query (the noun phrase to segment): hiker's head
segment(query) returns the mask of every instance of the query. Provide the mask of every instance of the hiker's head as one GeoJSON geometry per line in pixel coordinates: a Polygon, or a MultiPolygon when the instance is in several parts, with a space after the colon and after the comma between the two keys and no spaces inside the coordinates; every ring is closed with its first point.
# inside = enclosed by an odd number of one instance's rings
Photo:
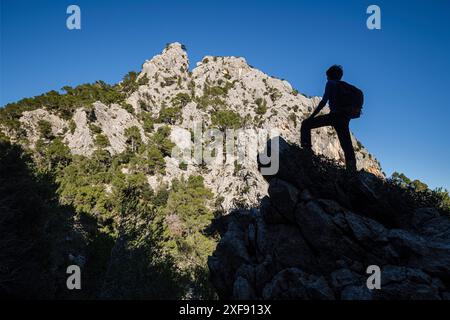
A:
{"type": "Polygon", "coordinates": [[[338,65],[332,65],[326,72],[326,73],[328,80],[341,80],[341,79],[343,75],[343,70],[342,66],[338,65]]]}

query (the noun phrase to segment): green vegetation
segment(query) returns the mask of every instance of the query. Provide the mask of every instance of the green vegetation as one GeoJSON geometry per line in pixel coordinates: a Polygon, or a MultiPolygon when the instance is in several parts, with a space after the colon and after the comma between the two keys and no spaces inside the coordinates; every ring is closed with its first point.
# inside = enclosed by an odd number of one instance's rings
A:
{"type": "Polygon", "coordinates": [[[207,96],[203,95],[202,97],[196,97],[196,101],[198,105],[199,108],[204,110],[208,108],[207,107],[211,106],[215,108],[217,107],[221,107],[225,106],[225,102],[219,97],[215,97],[207,96]]]}
{"type": "Polygon", "coordinates": [[[127,139],[128,149],[122,157],[128,162],[128,167],[132,172],[137,173],[139,172],[152,175],[165,173],[165,162],[164,157],[170,155],[174,145],[168,137],[170,133],[170,127],[160,127],[150,138],[148,143],[144,144],[141,139],[138,129],[136,127],[132,127],[127,130],[128,141],[127,139]]]}
{"type": "Polygon", "coordinates": [[[53,171],[57,171],[63,168],[69,164],[71,160],[70,149],[62,141],[60,137],[53,139],[50,143],[40,138],[36,143],[35,148],[36,154],[35,160],[37,164],[37,168],[42,172],[49,174],[53,171]]]}
{"type": "Polygon", "coordinates": [[[257,107],[255,111],[258,115],[264,115],[267,111],[267,101],[265,99],[261,98],[257,98],[255,101],[257,107]]]}
{"type": "Polygon", "coordinates": [[[173,106],[175,107],[182,108],[186,106],[191,100],[191,96],[189,94],[185,93],[178,93],[171,101],[173,106]]]}
{"type": "Polygon", "coordinates": [[[102,81],[98,81],[93,84],[85,84],[72,88],[67,86],[62,89],[66,91],[66,94],[55,96],[60,99],[56,99],[55,104],[50,107],[47,105],[46,107],[64,116],[71,116],[73,111],[73,110],[63,108],[64,113],[60,110],[63,106],[67,106],[71,105],[76,107],[86,106],[98,101],[108,104],[115,103],[120,103],[124,101],[125,95],[120,91],[120,87],[116,86],[112,86],[102,81]]]}
{"type": "Polygon", "coordinates": [[[158,119],[159,122],[165,123],[173,125],[179,120],[181,119],[181,107],[166,107],[164,104],[161,108],[158,119]]]}
{"type": "MultiPolygon", "coordinates": [[[[0,291],[6,296],[27,299],[55,299],[55,289],[58,283],[56,275],[65,273],[56,260],[63,258],[65,253],[60,245],[64,239],[62,235],[64,229],[70,222],[71,212],[69,208],[61,207],[54,195],[54,185],[50,177],[37,169],[35,164],[20,146],[11,144],[5,141],[0,141],[0,248],[1,271],[0,276],[0,291]]],[[[88,292],[90,287],[83,288],[88,292]]],[[[59,295],[60,299],[65,297],[59,295]]]]}
{"type": "Polygon", "coordinates": [[[124,76],[122,82],[120,83],[120,87],[122,91],[128,94],[133,92],[137,90],[138,89],[140,85],[144,85],[148,83],[149,81],[146,74],[144,74],[139,80],[138,78],[139,74],[138,73],[134,71],[130,71],[129,73],[124,76]]]}
{"type": "Polygon", "coordinates": [[[109,146],[110,145],[109,140],[105,135],[101,134],[97,134],[95,138],[95,143],[98,148],[105,148],[109,146]]]}
{"type": "Polygon", "coordinates": [[[188,86],[188,87],[190,94],[191,99],[194,99],[195,97],[195,83],[193,80],[189,81],[188,86]]]}
{"type": "Polygon", "coordinates": [[[40,138],[45,139],[51,139],[54,137],[52,132],[52,128],[51,123],[45,120],[39,120],[37,124],[38,124],[38,128],[40,136],[40,138]]]}
{"type": "Polygon", "coordinates": [[[165,161],[163,155],[161,151],[157,146],[153,145],[148,148],[147,153],[147,168],[146,172],[147,174],[151,174],[153,175],[158,173],[163,174],[165,173],[165,161]]]}
{"type": "Polygon", "coordinates": [[[70,119],[69,122],[69,129],[71,134],[75,134],[74,133],[76,129],[76,124],[74,120],[70,119]]]}
{"type": "Polygon", "coordinates": [[[450,196],[449,192],[445,189],[441,187],[442,188],[437,188],[432,191],[435,196],[438,200],[440,210],[446,211],[450,218],[450,196]]]}
{"type": "MultiPolygon", "coordinates": [[[[59,137],[48,143],[41,139],[36,149],[36,172],[42,172],[55,178],[57,188],[56,192],[58,200],[62,205],[72,208],[75,215],[85,215],[94,221],[99,234],[89,240],[91,250],[96,259],[94,269],[100,279],[89,281],[92,286],[108,283],[122,282],[121,288],[112,290],[112,297],[120,296],[125,289],[135,296],[142,298],[184,298],[188,293],[199,298],[211,298],[215,295],[209,286],[207,274],[206,259],[215,246],[217,240],[205,235],[203,231],[209,224],[213,216],[209,206],[213,194],[204,186],[202,177],[190,177],[186,180],[175,181],[170,189],[162,186],[157,190],[151,190],[145,176],[164,173],[165,164],[164,156],[170,154],[173,144],[168,138],[170,134],[170,127],[163,126],[150,136],[148,144],[143,142],[137,127],[131,127],[126,130],[128,148],[123,153],[112,156],[107,150],[98,149],[90,157],[71,155],[69,150],[59,137]],[[114,243],[116,247],[125,239],[130,252],[119,269],[135,270],[138,279],[130,280],[110,265],[106,273],[107,264],[116,261],[110,256],[126,254],[119,249],[112,250],[114,243]],[[101,270],[105,273],[97,273],[101,270]]],[[[96,144],[100,147],[105,147],[107,139],[101,134],[96,135],[96,144]]],[[[100,288],[92,288],[96,293],[100,288]]]]}
{"type": "Polygon", "coordinates": [[[442,188],[438,188],[433,190],[429,189],[428,185],[417,179],[412,180],[402,173],[394,172],[391,177],[390,180],[391,183],[404,189],[408,193],[413,195],[413,198],[423,199],[427,199],[429,205],[440,209],[447,213],[450,217],[450,196],[448,191],[442,188]]]}
{"type": "Polygon", "coordinates": [[[270,96],[270,100],[271,98],[272,102],[274,102],[281,98],[282,96],[281,92],[278,89],[271,87],[269,91],[270,96]]]}
{"type": "MultiPolygon", "coordinates": [[[[169,49],[169,48],[171,44],[172,43],[166,43],[165,48],[165,50],[169,49]]],[[[181,49],[185,51],[187,50],[186,46],[183,44],[181,44],[181,49]]]]}
{"type": "Polygon", "coordinates": [[[403,187],[407,188],[411,188],[417,191],[424,191],[428,189],[428,186],[424,183],[419,180],[411,180],[402,173],[394,172],[391,177],[392,181],[398,184],[403,187]]]}
{"type": "Polygon", "coordinates": [[[294,124],[296,127],[297,123],[297,117],[295,113],[290,113],[289,116],[289,120],[291,120],[294,124]]]}
{"type": "Polygon", "coordinates": [[[169,126],[163,126],[158,128],[157,132],[151,137],[151,143],[152,143],[157,146],[164,156],[170,156],[173,148],[175,145],[169,138],[171,130],[169,126]]]}
{"type": "Polygon", "coordinates": [[[220,130],[231,129],[237,129],[241,127],[243,122],[243,120],[238,113],[235,112],[230,110],[221,110],[214,112],[211,117],[213,126],[217,126],[220,130]]]}
{"type": "Polygon", "coordinates": [[[89,123],[89,127],[90,131],[94,134],[100,134],[102,131],[100,127],[96,125],[91,123],[90,125],[89,123]]]}
{"type": "Polygon", "coordinates": [[[121,105],[123,109],[125,109],[128,113],[133,114],[135,113],[134,109],[130,104],[126,103],[122,103],[121,105]]]}
{"type": "Polygon", "coordinates": [[[212,254],[216,244],[215,240],[205,235],[204,231],[213,218],[213,214],[208,205],[212,199],[213,195],[211,191],[205,188],[202,177],[198,176],[191,176],[186,180],[174,181],[165,207],[161,212],[160,222],[163,230],[163,251],[178,262],[177,267],[191,279],[193,293],[195,297],[212,297],[213,293],[207,280],[207,257],[212,254]]]}
{"type": "Polygon", "coordinates": [[[153,132],[155,120],[150,114],[146,113],[141,113],[140,116],[143,123],[143,130],[147,133],[153,132]]]}
{"type": "Polygon", "coordinates": [[[203,91],[203,95],[200,97],[196,97],[195,100],[198,104],[199,108],[205,109],[209,106],[216,108],[225,106],[225,102],[222,98],[227,95],[229,90],[234,86],[234,82],[226,82],[225,86],[210,86],[207,84],[204,85],[203,91]]]}
{"type": "Polygon", "coordinates": [[[171,86],[176,83],[178,82],[178,80],[176,76],[174,76],[170,77],[164,78],[164,81],[159,83],[161,87],[171,86]]]}
{"type": "Polygon", "coordinates": [[[363,149],[364,148],[363,144],[359,141],[357,141],[357,144],[356,151],[359,151],[363,149]]]}
{"type": "Polygon", "coordinates": [[[240,171],[244,168],[243,167],[236,159],[234,162],[234,176],[236,176],[239,172],[240,171]]]}
{"type": "Polygon", "coordinates": [[[179,164],[179,168],[184,171],[186,171],[188,167],[188,164],[184,162],[182,162],[179,164]]]}
{"type": "Polygon", "coordinates": [[[137,89],[139,85],[145,84],[149,81],[145,75],[137,80],[138,73],[134,72],[129,72],[123,79],[121,83],[114,85],[110,85],[101,80],[91,84],[82,84],[75,87],[65,86],[62,89],[63,93],[53,90],[38,96],[31,98],[26,98],[14,103],[10,103],[0,110],[0,122],[9,128],[17,131],[20,127],[19,120],[23,112],[30,111],[42,108],[57,114],[66,120],[70,119],[77,108],[90,106],[94,102],[99,101],[108,105],[114,103],[120,104],[126,108],[131,108],[128,112],[133,112],[131,106],[126,106],[125,101],[128,94],[137,89]]]}
{"type": "Polygon", "coordinates": [[[227,82],[224,87],[219,86],[215,86],[209,87],[210,86],[205,86],[204,93],[205,94],[209,96],[223,96],[227,95],[229,90],[233,85],[231,82],[227,82]]]}
{"type": "MultiPolygon", "coordinates": [[[[125,130],[126,148],[122,153],[112,155],[106,148],[111,144],[99,126],[92,103],[98,101],[108,104],[118,103],[133,114],[133,108],[125,103],[126,96],[148,81],[145,76],[138,79],[138,73],[129,72],[118,85],[109,85],[100,81],[75,87],[64,87],[62,93],[54,91],[9,105],[0,111],[0,122],[16,132],[20,131],[19,119],[23,112],[43,108],[68,120],[68,130],[73,134],[77,127],[71,116],[77,108],[83,108],[87,114],[89,128],[94,137],[96,149],[90,156],[73,155],[61,138],[53,135],[50,122],[43,120],[38,122],[39,138],[35,145],[35,150],[24,151],[3,141],[8,139],[1,134],[0,157],[2,214],[9,211],[19,227],[1,231],[0,242],[7,244],[10,234],[19,240],[11,247],[17,249],[21,243],[34,243],[19,253],[24,260],[14,262],[13,268],[23,265],[32,274],[32,268],[37,266],[48,271],[43,278],[31,276],[33,282],[20,284],[22,292],[39,297],[58,295],[54,291],[64,271],[57,269],[70,253],[82,253],[87,260],[82,298],[106,297],[111,298],[129,297],[157,299],[201,298],[214,298],[214,293],[209,285],[206,262],[218,240],[203,233],[213,217],[211,206],[213,195],[205,186],[202,177],[194,176],[174,181],[170,188],[163,184],[153,191],[148,182],[148,175],[164,175],[166,164],[164,158],[170,155],[174,145],[169,138],[171,127],[161,126],[155,131],[155,122],[173,124],[180,119],[182,108],[192,101],[192,93],[179,93],[170,101],[171,107],[163,107],[157,120],[147,113],[138,114],[148,139],[144,139],[136,125],[125,130]],[[30,205],[21,199],[19,192],[2,191],[11,187],[22,190],[30,205]],[[21,187],[23,173],[33,183],[21,187]],[[77,240],[65,241],[76,232],[82,233],[77,240]],[[15,176],[18,183],[7,182],[11,175],[15,176]],[[2,172],[12,167],[17,168],[7,174],[2,172]],[[12,235],[23,226],[22,234],[12,235]],[[3,203],[5,196],[13,199],[3,203]],[[33,259],[29,264],[25,259],[33,259]]],[[[232,84],[207,88],[206,93],[210,102],[222,101],[219,96],[226,94],[232,84]]],[[[236,124],[239,119],[225,112],[218,114],[217,123],[227,126],[236,124]]],[[[166,78],[163,85],[171,85],[180,79],[166,78]]],[[[186,171],[187,163],[180,163],[180,169],[186,171]]],[[[0,287],[4,283],[3,273],[0,273],[0,287]]],[[[0,257],[5,262],[3,253],[0,257]]]]}
{"type": "Polygon", "coordinates": [[[124,133],[125,133],[126,142],[132,152],[136,152],[141,145],[142,145],[142,141],[140,132],[138,127],[134,126],[127,128],[124,133]]]}
{"type": "MultiPolygon", "coordinates": [[[[174,181],[170,190],[163,187],[155,192],[149,186],[144,174],[154,174],[165,165],[161,150],[153,143],[147,147],[142,146],[137,154],[120,154],[109,159],[106,164],[97,157],[87,158],[78,156],[58,174],[58,192],[60,200],[63,204],[73,206],[77,213],[87,212],[98,221],[100,230],[116,241],[125,237],[130,238],[128,246],[139,252],[134,263],[126,268],[134,269],[138,266],[145,269],[144,276],[139,272],[139,283],[124,283],[125,286],[134,285],[133,292],[142,290],[145,297],[157,298],[159,293],[143,287],[155,279],[160,279],[152,286],[157,286],[169,298],[181,298],[189,291],[197,298],[213,298],[213,293],[207,280],[206,260],[215,246],[217,240],[203,234],[203,230],[208,226],[213,216],[208,206],[213,194],[204,186],[202,177],[192,176],[186,180],[174,181]],[[125,166],[134,169],[127,174],[122,173],[121,168],[125,166]],[[144,159],[146,164],[140,168],[136,165],[144,159]],[[151,233],[139,229],[145,226],[151,233]],[[106,192],[105,185],[110,185],[110,191],[106,192]],[[142,259],[146,259],[148,264],[142,265],[142,259]]],[[[164,134],[163,128],[152,140],[157,142],[164,134]]],[[[121,268],[129,264],[125,261],[121,268]]]]}

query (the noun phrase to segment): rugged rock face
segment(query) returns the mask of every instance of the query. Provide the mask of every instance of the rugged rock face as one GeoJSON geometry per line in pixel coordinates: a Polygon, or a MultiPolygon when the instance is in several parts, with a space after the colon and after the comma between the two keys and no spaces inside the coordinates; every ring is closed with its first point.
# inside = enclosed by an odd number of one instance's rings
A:
{"type": "Polygon", "coordinates": [[[214,255],[208,261],[212,281],[220,297],[228,299],[364,299],[450,299],[450,219],[433,208],[426,208],[398,193],[384,181],[367,172],[361,172],[356,176],[350,176],[326,161],[312,158],[293,145],[282,143],[281,168],[277,175],[265,178],[269,181],[269,196],[262,200],[258,209],[236,211],[215,221],[212,227],[222,235],[214,255]],[[366,268],[376,264],[381,270],[381,289],[369,290],[367,286],[369,275],[366,268]]]}
{"type": "Polygon", "coordinates": [[[51,113],[44,109],[37,109],[37,110],[26,112],[24,112],[20,120],[21,124],[21,127],[25,130],[28,140],[31,145],[35,144],[39,137],[38,121],[45,120],[51,123],[51,130],[53,135],[60,135],[64,134],[64,130],[67,126],[66,121],[51,113]]]}
{"type": "MultiPolygon", "coordinates": [[[[41,109],[25,112],[20,120],[25,130],[28,143],[32,148],[39,137],[38,126],[39,119],[50,123],[54,135],[61,138],[69,146],[72,153],[89,156],[95,151],[95,135],[100,133],[108,138],[110,144],[106,149],[113,154],[122,152],[125,148],[125,129],[136,126],[145,142],[152,133],[143,131],[143,115],[150,115],[156,120],[164,108],[172,107],[174,100],[180,93],[190,97],[186,104],[182,106],[178,119],[169,125],[172,131],[171,138],[179,146],[189,146],[191,133],[195,123],[203,123],[206,128],[211,127],[213,113],[222,110],[230,110],[238,114],[243,121],[242,126],[245,129],[261,128],[278,130],[283,138],[292,143],[298,143],[301,120],[309,115],[320,99],[316,97],[309,98],[299,93],[286,81],[271,77],[249,65],[243,57],[220,57],[206,56],[193,70],[189,72],[189,60],[183,46],[177,42],[167,46],[162,53],[145,62],[138,78],[149,80],[127,95],[126,101],[127,105],[96,103],[88,111],[84,106],[76,109],[72,118],[67,121],[45,109],[41,109]],[[91,131],[94,125],[100,132],[91,131]]],[[[148,175],[148,180],[152,187],[156,187],[163,182],[169,183],[175,177],[201,174],[205,179],[206,184],[221,200],[220,205],[225,212],[242,204],[250,206],[257,204],[259,200],[267,194],[267,184],[257,169],[256,158],[242,164],[237,168],[233,162],[215,163],[205,170],[196,164],[188,161],[186,170],[181,170],[179,161],[170,157],[165,157],[166,167],[165,174],[148,175]]],[[[322,128],[313,132],[313,149],[318,153],[339,161],[343,161],[343,155],[333,128],[322,128]]],[[[381,169],[377,160],[353,137],[359,167],[381,176],[381,169]]],[[[155,129],[161,124],[155,122],[155,129]]],[[[5,130],[5,134],[12,135],[5,130]]]]}

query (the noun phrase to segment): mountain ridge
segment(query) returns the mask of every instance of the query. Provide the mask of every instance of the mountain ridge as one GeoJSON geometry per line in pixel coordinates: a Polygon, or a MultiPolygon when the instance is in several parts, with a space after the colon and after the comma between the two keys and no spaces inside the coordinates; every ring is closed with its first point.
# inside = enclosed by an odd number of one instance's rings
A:
{"type": "MultiPolygon", "coordinates": [[[[144,62],[141,72],[127,78],[117,85],[123,97],[114,102],[116,92],[107,86],[105,95],[110,103],[96,99],[81,106],[71,106],[71,114],[65,118],[59,115],[58,106],[51,108],[45,106],[22,112],[18,118],[20,131],[25,131],[21,137],[0,121],[1,130],[14,141],[25,138],[24,145],[32,149],[41,137],[39,122],[48,121],[51,128],[51,135],[58,137],[69,147],[72,154],[91,156],[97,148],[96,143],[97,138],[106,141],[107,146],[102,148],[112,154],[122,153],[127,147],[126,130],[136,127],[143,142],[147,143],[149,135],[155,132],[157,127],[163,125],[170,127],[170,140],[176,144],[189,144],[188,135],[196,123],[202,123],[207,127],[220,127],[213,119],[232,115],[242,128],[278,128],[281,136],[292,142],[298,142],[300,123],[312,110],[319,101],[318,97],[308,98],[300,94],[286,81],[271,77],[252,67],[241,57],[222,57],[206,56],[189,72],[189,60],[184,46],[177,42],[167,45],[163,52],[144,62]],[[145,130],[146,122],[151,122],[152,130],[145,130]]],[[[216,195],[224,195],[223,207],[226,212],[235,206],[233,199],[240,198],[239,202],[254,206],[266,193],[267,186],[257,169],[256,159],[241,169],[243,177],[234,177],[235,167],[223,165],[211,166],[211,174],[204,174],[206,182],[216,195]],[[250,195],[240,195],[243,184],[250,195]]],[[[313,137],[313,147],[315,151],[342,162],[343,155],[333,129],[322,128],[313,137]]],[[[197,167],[188,162],[186,170],[179,169],[180,163],[166,155],[166,174],[148,176],[149,182],[154,189],[161,183],[170,183],[174,176],[188,175],[199,172],[197,167]]],[[[379,175],[383,175],[378,161],[353,137],[359,167],[379,175]]],[[[77,89],[70,88],[69,95],[77,89]]],[[[8,107],[2,112],[7,114],[8,107]]],[[[94,85],[105,85],[100,82],[94,85]]]]}

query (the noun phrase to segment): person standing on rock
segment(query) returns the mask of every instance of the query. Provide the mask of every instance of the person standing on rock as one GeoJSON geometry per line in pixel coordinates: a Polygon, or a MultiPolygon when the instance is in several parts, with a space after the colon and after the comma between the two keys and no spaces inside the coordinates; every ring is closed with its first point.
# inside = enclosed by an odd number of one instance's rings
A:
{"type": "Polygon", "coordinates": [[[343,73],[343,67],[338,65],[334,65],[326,71],[327,81],[325,92],[321,101],[317,107],[310,116],[302,122],[301,129],[301,147],[311,152],[311,130],[317,128],[328,126],[332,126],[336,131],[339,141],[344,153],[347,171],[356,171],[356,161],[354,149],[352,143],[349,127],[349,123],[351,119],[360,117],[363,103],[363,94],[361,90],[341,80],[343,73]],[[323,115],[316,116],[328,102],[330,113],[323,115]]]}

